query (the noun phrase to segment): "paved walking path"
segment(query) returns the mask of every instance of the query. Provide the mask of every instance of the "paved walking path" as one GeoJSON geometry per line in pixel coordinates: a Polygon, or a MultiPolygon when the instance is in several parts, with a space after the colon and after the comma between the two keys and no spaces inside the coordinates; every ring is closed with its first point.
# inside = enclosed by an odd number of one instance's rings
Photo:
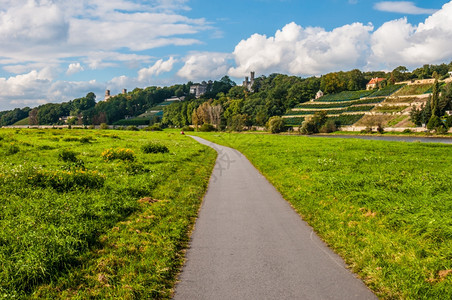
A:
{"type": "Polygon", "coordinates": [[[219,153],[215,167],[186,256],[187,260],[175,289],[174,299],[298,299],[376,299],[375,295],[358,279],[346,269],[343,260],[326,247],[276,190],[251,164],[247,159],[236,150],[211,143],[195,136],[197,141],[215,148],[219,153]]]}

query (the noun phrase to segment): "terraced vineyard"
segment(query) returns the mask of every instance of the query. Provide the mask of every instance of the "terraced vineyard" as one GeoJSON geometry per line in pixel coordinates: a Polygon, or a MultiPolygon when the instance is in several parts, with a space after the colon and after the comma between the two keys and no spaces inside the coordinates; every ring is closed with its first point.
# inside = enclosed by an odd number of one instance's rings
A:
{"type": "Polygon", "coordinates": [[[284,117],[286,124],[294,126],[301,125],[305,118],[305,116],[311,116],[318,112],[325,111],[327,115],[335,120],[341,125],[352,125],[358,121],[366,114],[362,113],[370,111],[376,106],[372,104],[377,104],[385,101],[386,97],[390,95],[404,87],[404,85],[391,85],[378,90],[345,91],[340,93],[326,95],[312,102],[303,103],[298,105],[293,109],[288,111],[284,117]]]}

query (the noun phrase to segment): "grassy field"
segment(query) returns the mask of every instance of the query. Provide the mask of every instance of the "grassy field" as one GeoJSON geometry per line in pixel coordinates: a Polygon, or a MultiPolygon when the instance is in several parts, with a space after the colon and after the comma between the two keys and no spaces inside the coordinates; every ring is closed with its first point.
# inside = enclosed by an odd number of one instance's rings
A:
{"type": "Polygon", "coordinates": [[[169,298],[178,272],[183,262],[183,251],[206,189],[216,155],[215,151],[199,144],[188,137],[170,132],[137,132],[97,130],[19,130],[1,129],[0,137],[0,299],[68,299],[106,299],[169,298]]]}
{"type": "Polygon", "coordinates": [[[319,138],[258,134],[239,134],[205,133],[198,135],[218,143],[236,148],[246,155],[329,245],[344,258],[347,263],[379,297],[386,299],[452,299],[452,147],[448,145],[319,138]]]}

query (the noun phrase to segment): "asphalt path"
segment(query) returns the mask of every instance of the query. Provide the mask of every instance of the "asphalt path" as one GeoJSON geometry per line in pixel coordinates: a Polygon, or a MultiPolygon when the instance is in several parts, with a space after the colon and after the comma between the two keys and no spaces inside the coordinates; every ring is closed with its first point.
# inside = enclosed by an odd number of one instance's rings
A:
{"type": "Polygon", "coordinates": [[[377,299],[375,295],[357,278],[348,270],[342,259],[327,247],[276,190],[241,153],[236,150],[214,144],[197,137],[192,138],[217,150],[218,157],[186,255],[186,262],[175,289],[174,299],[338,299],[377,299]]]}

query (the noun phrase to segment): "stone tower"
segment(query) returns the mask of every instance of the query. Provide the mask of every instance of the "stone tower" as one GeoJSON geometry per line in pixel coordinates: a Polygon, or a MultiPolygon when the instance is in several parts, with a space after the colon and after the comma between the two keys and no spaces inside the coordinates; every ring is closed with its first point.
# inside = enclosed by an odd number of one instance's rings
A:
{"type": "Polygon", "coordinates": [[[105,96],[104,101],[106,101],[111,97],[110,90],[106,90],[105,92],[105,96]]]}

